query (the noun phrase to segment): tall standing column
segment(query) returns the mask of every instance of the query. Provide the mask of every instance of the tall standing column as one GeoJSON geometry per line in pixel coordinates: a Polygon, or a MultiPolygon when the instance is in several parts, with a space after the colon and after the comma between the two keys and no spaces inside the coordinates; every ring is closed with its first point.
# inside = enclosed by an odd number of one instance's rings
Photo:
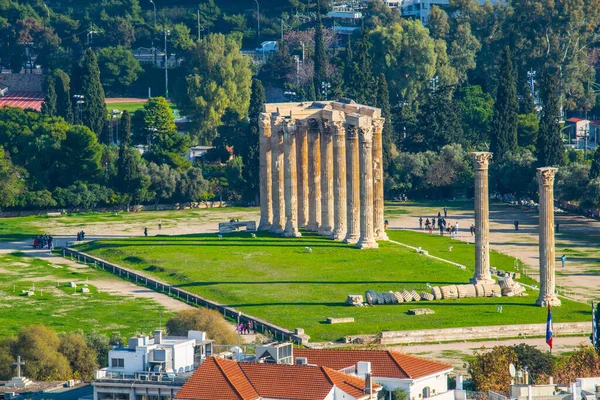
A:
{"type": "Polygon", "coordinates": [[[347,198],[346,175],[346,154],[345,131],[344,123],[337,121],[334,125],[334,141],[333,145],[334,167],[334,228],[332,236],[334,240],[344,240],[347,233],[347,198]]]}
{"type": "Polygon", "coordinates": [[[297,188],[297,171],[296,148],[296,127],[292,121],[286,125],[284,129],[284,166],[285,188],[284,192],[285,202],[285,214],[286,220],[284,232],[284,237],[300,237],[301,235],[298,229],[297,188]]]}
{"type": "Polygon", "coordinates": [[[373,193],[374,199],[373,203],[374,215],[374,234],[376,240],[389,240],[389,239],[385,231],[384,220],[384,182],[383,159],[383,148],[382,133],[384,122],[384,118],[375,119],[373,123],[374,127],[373,140],[373,181],[374,186],[373,193]]]}
{"type": "Polygon", "coordinates": [[[272,170],[271,131],[270,117],[266,114],[261,114],[259,118],[259,140],[260,150],[259,154],[260,160],[260,173],[259,177],[260,181],[260,209],[261,215],[258,230],[268,230],[271,228],[273,217],[272,192],[272,170]]]}
{"type": "Polygon", "coordinates": [[[321,220],[321,169],[320,136],[319,121],[311,118],[308,122],[308,157],[309,171],[308,175],[309,197],[309,219],[306,229],[310,231],[318,231],[321,220]]]}
{"type": "Polygon", "coordinates": [[[321,135],[321,223],[319,227],[318,234],[326,236],[331,236],[333,232],[333,214],[334,204],[333,181],[333,127],[331,123],[326,123],[321,135]]]}
{"type": "Polygon", "coordinates": [[[373,137],[372,126],[359,129],[359,137],[360,149],[359,153],[360,175],[360,237],[355,247],[362,249],[369,248],[377,248],[378,245],[374,237],[373,215],[373,171],[372,148],[372,143],[373,137]]]}
{"type": "Polygon", "coordinates": [[[348,125],[346,135],[347,140],[346,147],[346,176],[347,198],[347,232],[344,243],[356,244],[360,236],[360,193],[359,154],[358,127],[350,125],[348,125]]]}
{"type": "Polygon", "coordinates": [[[275,129],[272,130],[271,144],[272,154],[272,170],[273,220],[270,232],[275,233],[283,233],[285,221],[284,198],[284,157],[283,128],[281,120],[274,124],[275,129]]]}
{"type": "Polygon", "coordinates": [[[297,170],[298,186],[297,190],[298,194],[298,227],[306,227],[309,219],[309,204],[308,153],[308,127],[305,120],[301,120],[297,122],[296,146],[297,150],[297,170]]]}
{"type": "Polygon", "coordinates": [[[554,199],[553,192],[554,178],[558,168],[537,168],[537,177],[539,188],[539,252],[540,274],[540,292],[536,304],[540,306],[545,307],[549,305],[554,306],[560,306],[561,302],[558,298],[555,292],[555,261],[554,210],[554,199]]]}
{"type": "Polygon", "coordinates": [[[474,203],[475,219],[475,255],[476,263],[474,276],[469,282],[473,284],[491,284],[495,283],[490,274],[489,243],[489,200],[488,173],[489,161],[492,157],[492,153],[486,152],[474,152],[470,154],[474,161],[475,177],[474,203]]]}

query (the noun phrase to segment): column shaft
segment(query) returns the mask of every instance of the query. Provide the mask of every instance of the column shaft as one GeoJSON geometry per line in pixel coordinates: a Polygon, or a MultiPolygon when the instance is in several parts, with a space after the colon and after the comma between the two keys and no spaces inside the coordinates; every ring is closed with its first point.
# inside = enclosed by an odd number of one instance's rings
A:
{"type": "Polygon", "coordinates": [[[487,152],[475,152],[470,154],[474,161],[475,173],[474,207],[475,215],[475,257],[476,261],[474,277],[469,281],[474,284],[491,284],[495,283],[490,274],[489,243],[489,199],[488,176],[488,167],[492,154],[487,152]]]}
{"type": "Polygon", "coordinates": [[[326,236],[331,236],[333,232],[333,211],[334,205],[333,182],[333,128],[329,122],[323,130],[321,136],[321,223],[319,227],[318,234],[326,236]]]}
{"type": "Polygon", "coordinates": [[[373,215],[373,171],[372,148],[372,140],[373,138],[372,127],[359,128],[359,134],[360,150],[359,154],[360,172],[360,237],[355,247],[362,249],[367,248],[377,248],[378,246],[374,236],[373,215]]]}
{"type": "Polygon", "coordinates": [[[373,191],[374,201],[374,232],[376,240],[389,240],[389,239],[385,231],[384,208],[384,182],[383,159],[383,147],[382,134],[384,118],[374,120],[373,149],[373,173],[374,187],[373,191]]]}
{"type": "Polygon", "coordinates": [[[281,123],[278,123],[272,133],[271,147],[272,151],[272,177],[273,199],[273,220],[271,228],[271,232],[278,233],[283,233],[285,221],[284,196],[284,148],[282,127],[281,123]]]}
{"type": "Polygon", "coordinates": [[[540,274],[540,292],[536,304],[540,306],[545,307],[549,305],[554,306],[560,306],[561,302],[558,298],[555,292],[555,267],[554,204],[553,192],[554,178],[558,168],[537,168],[537,177],[539,188],[539,252],[540,274]]]}
{"type": "Polygon", "coordinates": [[[309,219],[309,204],[308,153],[308,137],[307,126],[305,123],[297,125],[296,143],[297,155],[298,201],[298,227],[306,227],[309,219]]]}
{"type": "Polygon", "coordinates": [[[260,209],[261,215],[258,230],[270,230],[273,218],[272,191],[272,163],[271,140],[271,130],[270,117],[266,114],[262,114],[259,118],[259,143],[260,149],[259,153],[260,161],[260,171],[259,175],[260,183],[260,209]]]}
{"type": "Polygon", "coordinates": [[[359,153],[358,130],[357,126],[348,126],[346,134],[347,141],[346,148],[346,176],[347,198],[347,233],[344,242],[352,244],[357,243],[360,236],[360,194],[359,153]]]}
{"type": "Polygon", "coordinates": [[[309,219],[306,229],[312,231],[318,231],[321,220],[321,171],[320,132],[317,121],[313,119],[309,120],[308,133],[308,158],[309,170],[308,174],[309,198],[309,219]]]}
{"type": "Polygon", "coordinates": [[[334,167],[334,228],[332,236],[334,240],[341,240],[345,239],[347,232],[347,198],[346,175],[346,155],[345,128],[343,122],[336,122],[334,129],[334,141],[333,145],[334,167]]]}
{"type": "Polygon", "coordinates": [[[298,229],[298,223],[297,218],[298,214],[297,205],[297,171],[296,148],[296,136],[295,132],[296,128],[293,124],[288,124],[285,129],[284,137],[285,189],[285,212],[286,220],[284,232],[284,237],[300,237],[301,235],[298,229]]]}

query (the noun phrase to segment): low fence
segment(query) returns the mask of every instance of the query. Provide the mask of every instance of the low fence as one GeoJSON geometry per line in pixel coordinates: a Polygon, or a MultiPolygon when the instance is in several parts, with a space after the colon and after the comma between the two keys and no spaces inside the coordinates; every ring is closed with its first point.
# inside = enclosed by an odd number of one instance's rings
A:
{"type": "Polygon", "coordinates": [[[262,319],[248,315],[232,307],[227,306],[206,298],[161,281],[157,279],[148,277],[136,271],[128,269],[71,248],[65,247],[60,249],[64,258],[70,257],[72,260],[102,269],[118,276],[136,283],[137,285],[144,286],[150,289],[176,298],[191,305],[200,306],[219,311],[225,318],[229,318],[242,323],[252,321],[253,326],[256,331],[272,337],[276,340],[283,341],[292,341],[297,344],[303,344],[307,342],[309,337],[303,334],[303,330],[297,330],[297,333],[271,323],[262,319]]]}

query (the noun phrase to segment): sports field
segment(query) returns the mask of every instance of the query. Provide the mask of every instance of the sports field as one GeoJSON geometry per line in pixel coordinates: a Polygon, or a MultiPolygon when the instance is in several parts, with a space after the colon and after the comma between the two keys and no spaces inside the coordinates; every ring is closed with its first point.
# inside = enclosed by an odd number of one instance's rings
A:
{"type": "MultiPolygon", "coordinates": [[[[377,250],[359,251],[350,246],[310,234],[298,239],[285,239],[262,233],[256,239],[245,233],[223,235],[222,241],[214,234],[103,240],[79,246],[80,250],[160,278],[178,286],[289,328],[303,327],[314,341],[335,340],[347,335],[376,333],[382,330],[395,330],[545,322],[546,310],[534,305],[538,292],[532,291],[528,297],[459,299],[417,304],[433,309],[436,314],[415,317],[407,314],[408,309],[416,307],[415,303],[366,307],[350,307],[343,304],[348,294],[362,294],[369,289],[378,291],[427,290],[427,284],[438,285],[466,283],[473,273],[474,253],[470,244],[453,241],[454,250],[441,256],[467,266],[465,271],[449,264],[419,255],[403,246],[382,242],[377,250]],[[329,325],[324,323],[327,317],[355,317],[355,323],[329,325]],[[496,305],[503,305],[503,314],[497,312],[496,305]],[[305,252],[305,247],[311,247],[312,253],[305,252]]],[[[406,231],[389,231],[391,238],[400,241],[418,241],[433,253],[447,251],[447,238],[406,231]]],[[[563,306],[554,310],[555,323],[588,320],[589,308],[586,304],[564,300],[563,306]]],[[[504,270],[514,270],[514,259],[493,252],[492,264],[504,270]]]]}

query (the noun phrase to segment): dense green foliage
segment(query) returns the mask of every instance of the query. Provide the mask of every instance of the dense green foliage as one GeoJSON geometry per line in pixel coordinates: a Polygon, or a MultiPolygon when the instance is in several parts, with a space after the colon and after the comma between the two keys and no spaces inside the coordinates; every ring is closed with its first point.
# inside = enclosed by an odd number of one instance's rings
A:
{"type": "Polygon", "coordinates": [[[498,160],[502,160],[509,152],[516,150],[517,144],[517,119],[518,107],[516,85],[516,75],[513,68],[512,54],[508,46],[503,50],[500,71],[500,76],[497,89],[492,127],[490,150],[498,160]]]}

